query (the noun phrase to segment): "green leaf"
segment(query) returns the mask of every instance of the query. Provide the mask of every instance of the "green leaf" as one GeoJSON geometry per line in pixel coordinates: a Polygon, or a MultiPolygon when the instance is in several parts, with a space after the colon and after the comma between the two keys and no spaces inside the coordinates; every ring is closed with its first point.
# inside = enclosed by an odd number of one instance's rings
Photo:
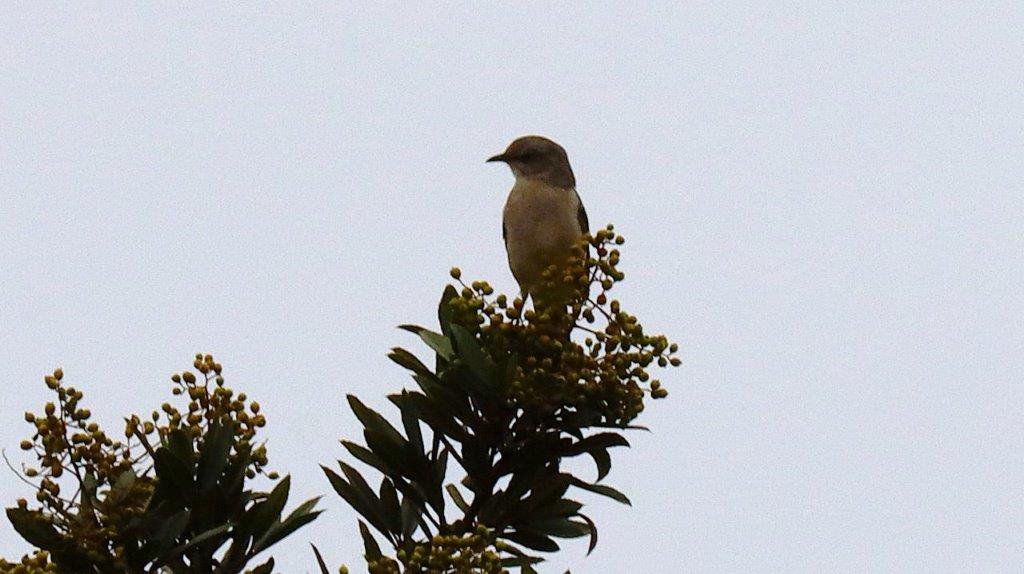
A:
{"type": "Polygon", "coordinates": [[[422,460],[412,454],[412,447],[407,442],[398,445],[382,436],[380,433],[367,429],[364,432],[364,439],[370,451],[374,453],[384,464],[385,468],[382,472],[390,476],[404,476],[412,478],[419,478],[422,473],[422,460]]]}
{"type": "Polygon", "coordinates": [[[91,472],[87,472],[83,478],[81,485],[81,499],[85,504],[86,502],[90,505],[94,502],[98,501],[96,494],[97,492],[97,480],[95,474],[91,472]]]}
{"type": "Polygon", "coordinates": [[[504,558],[500,561],[503,567],[520,567],[522,574],[537,574],[532,565],[544,562],[544,558],[528,555],[520,549],[510,544],[506,544],[504,550],[507,553],[512,555],[512,558],[504,558]]]}
{"type": "Polygon", "coordinates": [[[245,513],[241,521],[240,526],[243,530],[258,539],[265,535],[275,523],[280,520],[281,513],[287,501],[290,488],[290,476],[284,476],[278,483],[264,501],[257,503],[245,513]]]}
{"type": "Polygon", "coordinates": [[[175,545],[179,536],[184,532],[188,524],[190,516],[190,511],[186,509],[178,512],[168,518],[159,524],[151,539],[160,550],[161,554],[175,545]]]}
{"type": "Polygon", "coordinates": [[[608,432],[604,432],[595,434],[575,443],[565,451],[565,456],[575,456],[584,453],[588,453],[594,450],[603,449],[619,446],[629,446],[628,441],[620,434],[608,432]]]}
{"type": "Polygon", "coordinates": [[[559,550],[559,545],[548,536],[543,534],[524,529],[516,531],[506,535],[505,537],[530,549],[546,552],[555,552],[559,550]]]}
{"type": "Polygon", "coordinates": [[[257,567],[252,570],[250,574],[271,574],[274,566],[274,559],[271,557],[264,563],[257,567]]]}
{"type": "Polygon", "coordinates": [[[565,473],[547,474],[540,480],[536,481],[529,496],[514,507],[509,517],[510,523],[532,520],[538,515],[544,514],[548,509],[560,504],[566,491],[569,487],[572,476],[565,473]]]}
{"type": "Polygon", "coordinates": [[[390,539],[390,534],[380,501],[361,475],[353,468],[343,462],[338,462],[346,478],[342,478],[328,468],[322,466],[336,492],[351,506],[364,517],[380,532],[390,539]]]}
{"type": "Polygon", "coordinates": [[[329,570],[325,561],[320,551],[314,544],[310,543],[316,558],[319,569],[321,574],[330,574],[329,570]]]}
{"type": "Polygon", "coordinates": [[[506,569],[511,568],[520,568],[520,574],[537,574],[537,572],[531,565],[545,561],[541,558],[527,556],[525,555],[521,557],[507,558],[501,559],[501,566],[506,569]]]}
{"type": "Polygon", "coordinates": [[[445,488],[458,508],[464,513],[468,513],[470,506],[463,497],[462,494],[454,484],[448,484],[445,488]]]}
{"type": "Polygon", "coordinates": [[[254,543],[253,548],[254,553],[260,552],[269,548],[278,542],[316,519],[323,511],[312,511],[319,500],[319,496],[307,501],[294,510],[282,521],[273,525],[263,537],[254,543]]]}
{"type": "Polygon", "coordinates": [[[155,497],[167,500],[178,506],[184,505],[191,496],[194,483],[191,469],[177,456],[168,449],[162,447],[153,454],[153,461],[158,481],[158,492],[155,497]]]}
{"type": "Polygon", "coordinates": [[[135,483],[137,476],[131,468],[122,472],[117,478],[112,486],[107,499],[112,502],[119,502],[130,492],[135,483]]]}
{"type": "Polygon", "coordinates": [[[464,440],[468,435],[461,425],[437,403],[421,393],[413,392],[407,392],[400,395],[390,395],[389,399],[404,412],[408,411],[412,415],[427,424],[434,432],[448,436],[460,442],[464,440]]]}
{"type": "Polygon", "coordinates": [[[447,473],[447,466],[449,458],[449,452],[446,446],[441,452],[433,464],[433,474],[429,483],[424,485],[425,488],[429,487],[426,498],[428,502],[437,513],[443,520],[445,509],[445,504],[443,490],[443,486],[447,473]]]}
{"type": "Polygon", "coordinates": [[[576,538],[592,534],[590,527],[586,522],[579,522],[564,518],[549,519],[532,521],[528,525],[529,529],[555,537],[560,538],[576,538]]]}
{"type": "Polygon", "coordinates": [[[452,323],[452,319],[454,314],[451,307],[451,301],[459,297],[459,293],[454,286],[449,284],[444,288],[438,307],[438,315],[439,325],[445,335],[450,335],[450,327],[452,323]]]}
{"type": "Polygon", "coordinates": [[[364,427],[364,436],[367,446],[384,464],[386,468],[380,470],[390,475],[416,476],[416,460],[410,456],[413,448],[403,436],[380,414],[367,407],[353,395],[348,395],[348,401],[353,411],[364,427]]]}
{"type": "Polygon", "coordinates": [[[403,425],[409,442],[419,457],[425,456],[423,440],[419,420],[410,409],[400,409],[403,425]]]}
{"type": "Polygon", "coordinates": [[[474,480],[485,480],[483,477],[490,474],[492,470],[491,450],[492,446],[481,437],[475,436],[468,436],[462,443],[461,455],[462,463],[468,475],[474,480]]]}
{"type": "Polygon", "coordinates": [[[588,483],[573,477],[572,482],[573,485],[582,489],[602,495],[613,499],[624,504],[631,506],[631,502],[627,496],[613,487],[605,485],[588,483]]]}
{"type": "Polygon", "coordinates": [[[415,333],[444,361],[451,362],[455,356],[451,342],[445,335],[420,327],[412,325],[403,325],[399,328],[415,333]]]}
{"type": "Polygon", "coordinates": [[[432,376],[433,372],[412,353],[402,348],[394,347],[387,356],[393,361],[403,367],[417,374],[432,376]]]}
{"type": "Polygon", "coordinates": [[[392,472],[382,459],[371,451],[360,445],[343,439],[341,443],[355,458],[387,475],[392,472]]]}
{"type": "Polygon", "coordinates": [[[388,528],[393,533],[398,534],[402,534],[402,524],[400,503],[398,497],[395,487],[391,480],[385,477],[382,481],[379,490],[379,496],[388,528]]]}
{"type": "Polygon", "coordinates": [[[401,504],[402,537],[408,539],[414,534],[422,519],[423,505],[413,497],[404,494],[401,504]]]}
{"type": "Polygon", "coordinates": [[[339,496],[355,510],[364,516],[372,515],[373,511],[356,493],[356,491],[351,484],[328,467],[321,465],[321,467],[333,488],[339,496]]]}
{"type": "Polygon", "coordinates": [[[231,429],[214,420],[206,432],[197,467],[199,489],[205,490],[213,486],[218,480],[230,461],[229,456],[234,435],[231,429]]]}
{"type": "Polygon", "coordinates": [[[195,547],[219,536],[223,535],[229,531],[233,525],[229,523],[208,530],[190,538],[188,541],[169,551],[162,553],[159,560],[160,565],[171,561],[184,554],[195,547]]]}
{"type": "Polygon", "coordinates": [[[364,427],[379,434],[389,442],[393,442],[397,448],[405,444],[406,440],[383,416],[367,407],[356,397],[350,394],[347,398],[351,408],[364,427]]]}
{"type": "Polygon", "coordinates": [[[513,498],[518,499],[525,495],[531,488],[534,482],[541,478],[541,476],[547,470],[543,467],[531,466],[533,467],[527,467],[513,474],[505,490],[513,498]]]}
{"type": "Polygon", "coordinates": [[[544,481],[534,487],[530,498],[548,504],[560,500],[563,496],[571,483],[572,475],[567,473],[559,473],[552,476],[546,477],[544,481]]]}
{"type": "Polygon", "coordinates": [[[564,451],[564,455],[570,457],[585,453],[590,455],[593,459],[598,471],[597,481],[601,480],[607,475],[611,468],[611,459],[606,449],[618,446],[629,446],[628,440],[616,433],[605,432],[593,435],[577,442],[564,451]]]}
{"type": "Polygon", "coordinates": [[[472,334],[466,329],[460,325],[452,325],[452,331],[456,346],[456,351],[460,360],[468,367],[470,371],[478,380],[480,387],[487,395],[492,395],[496,387],[493,375],[493,369],[488,363],[488,359],[472,334]]]}
{"type": "Polygon", "coordinates": [[[448,416],[469,422],[475,418],[468,395],[460,389],[442,382],[435,377],[427,377],[415,374],[414,379],[431,402],[448,416]]]}
{"type": "Polygon", "coordinates": [[[529,555],[520,549],[510,544],[505,544],[504,551],[514,557],[508,558],[504,558],[500,561],[503,567],[520,567],[522,574],[532,573],[536,574],[536,571],[530,566],[546,561],[541,557],[533,556],[529,555]]]}
{"type": "Polygon", "coordinates": [[[238,497],[243,491],[245,478],[245,471],[248,467],[251,460],[251,446],[244,445],[235,445],[236,455],[223,473],[220,483],[220,490],[232,496],[238,497]]]}
{"type": "Polygon", "coordinates": [[[20,508],[14,507],[6,509],[6,514],[14,529],[26,541],[34,546],[44,550],[55,550],[62,544],[63,539],[52,524],[38,512],[20,508]]]}
{"type": "Polygon", "coordinates": [[[191,474],[195,460],[193,448],[193,442],[190,436],[182,429],[176,429],[169,434],[166,443],[164,447],[177,457],[188,469],[191,474]]]}
{"type": "Polygon", "coordinates": [[[360,520],[359,523],[359,530],[364,543],[365,557],[368,561],[374,561],[379,560],[382,556],[380,548],[378,544],[364,522],[360,520]]]}
{"type": "Polygon", "coordinates": [[[583,504],[570,499],[563,498],[555,502],[545,505],[540,514],[544,516],[555,517],[568,517],[576,515],[583,506],[583,504]]]}
{"type": "Polygon", "coordinates": [[[282,522],[286,522],[298,516],[308,514],[318,503],[321,497],[317,496],[304,502],[294,509],[282,522]]]}
{"type": "Polygon", "coordinates": [[[611,468],[611,461],[609,453],[603,449],[597,449],[589,452],[589,454],[594,460],[598,472],[597,481],[599,481],[606,477],[611,468]]]}
{"type": "Polygon", "coordinates": [[[598,531],[595,523],[588,517],[582,514],[579,514],[578,517],[585,521],[588,525],[590,529],[590,539],[588,549],[588,555],[593,551],[596,546],[598,539],[598,531]]]}
{"type": "Polygon", "coordinates": [[[541,468],[547,463],[554,463],[562,457],[569,442],[569,438],[559,438],[555,432],[548,432],[530,438],[516,449],[503,453],[502,457],[495,466],[495,472],[502,475],[512,472],[529,472],[533,469],[541,468]]]}
{"type": "Polygon", "coordinates": [[[515,501],[502,491],[497,491],[485,499],[485,501],[478,512],[478,517],[479,521],[485,524],[495,524],[502,520],[506,519],[510,509],[515,501]]]}

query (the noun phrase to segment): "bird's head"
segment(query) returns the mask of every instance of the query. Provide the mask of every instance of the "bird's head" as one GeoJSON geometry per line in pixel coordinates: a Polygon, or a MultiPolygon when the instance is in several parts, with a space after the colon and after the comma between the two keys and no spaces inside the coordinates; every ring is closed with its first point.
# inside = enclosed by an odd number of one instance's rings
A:
{"type": "Polygon", "coordinates": [[[503,162],[508,165],[517,179],[534,179],[562,188],[575,188],[575,179],[565,149],[554,141],[541,136],[524,136],[513,141],[504,152],[489,158],[487,162],[503,162]]]}

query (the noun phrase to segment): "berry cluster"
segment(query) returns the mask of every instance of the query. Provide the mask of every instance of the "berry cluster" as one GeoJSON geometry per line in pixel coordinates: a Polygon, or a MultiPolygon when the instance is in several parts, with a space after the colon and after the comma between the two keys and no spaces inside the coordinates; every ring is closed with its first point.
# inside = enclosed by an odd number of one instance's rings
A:
{"type": "Polygon", "coordinates": [[[22,557],[20,561],[16,563],[7,562],[6,560],[0,559],[0,574],[56,574],[57,570],[55,565],[51,563],[47,552],[43,551],[35,551],[33,554],[22,557]]]}
{"type": "Polygon", "coordinates": [[[668,395],[659,380],[651,378],[648,368],[655,364],[660,367],[679,365],[678,346],[662,335],[647,335],[636,317],[624,311],[620,302],[609,297],[609,293],[625,276],[618,268],[624,238],[611,225],[584,237],[565,261],[547,268],[530,309],[522,298],[497,295],[489,284],[482,281],[462,282],[460,269],[452,268],[451,275],[462,287],[458,297],[450,301],[454,322],[470,330],[497,364],[506,365],[512,362],[505,388],[508,397],[522,408],[544,416],[574,413],[592,422],[625,426],[642,411],[645,393],[658,400],[668,395]]]}
{"type": "MultiPolygon", "coordinates": [[[[25,413],[25,419],[35,430],[32,437],[21,442],[21,449],[35,455],[36,463],[22,468],[22,478],[34,487],[38,508],[30,509],[27,499],[19,499],[14,510],[25,524],[53,530],[93,563],[117,569],[123,565],[124,553],[123,541],[131,537],[134,525],[145,512],[156,483],[152,473],[152,456],[174,430],[183,429],[193,438],[193,451],[200,451],[205,432],[215,420],[234,431],[235,456],[252,445],[258,429],[267,424],[259,404],[224,386],[221,365],[210,355],[197,354],[193,365],[200,375],[187,371],[172,376],[174,396],[188,396],[188,402],[182,410],[166,402],[146,420],[135,414],[125,419],[124,441],[114,440],[93,421],[90,410],[82,407],[83,392],[65,384],[61,368],[44,378],[45,385],[56,394],[56,400],[46,403],[42,413],[25,413]]],[[[38,552],[23,558],[20,564],[0,563],[0,572],[45,572],[48,564],[47,552],[38,552]]],[[[265,445],[252,446],[246,475],[250,478],[262,473],[272,480],[278,478],[277,472],[265,472],[267,458],[265,445]]]]}
{"type": "Polygon", "coordinates": [[[500,574],[508,571],[502,568],[501,548],[508,546],[495,538],[493,531],[482,525],[478,525],[474,530],[464,535],[436,535],[424,542],[416,545],[411,551],[399,550],[397,556],[401,566],[395,560],[385,557],[369,563],[369,574],[500,574]]]}
{"type": "MultiPolygon", "coordinates": [[[[36,465],[24,468],[23,475],[35,487],[40,509],[29,512],[27,500],[17,500],[18,510],[26,513],[29,520],[54,529],[97,563],[116,563],[118,559],[117,539],[131,521],[142,513],[153,487],[153,482],[145,477],[134,479],[133,469],[139,461],[129,444],[113,440],[95,422],[91,422],[92,412],[80,406],[84,394],[75,388],[63,384],[63,372],[58,368],[53,374],[45,377],[44,382],[56,395],[56,402],[48,402],[40,414],[26,413],[24,419],[35,427],[35,433],[30,440],[22,441],[21,448],[36,455],[36,465]],[[123,480],[116,496],[108,496],[121,477],[133,475],[132,481],[123,480]]],[[[28,560],[33,563],[45,563],[45,554],[39,553],[28,560]]]]}
{"type": "MultiPolygon", "coordinates": [[[[193,366],[200,376],[188,370],[171,376],[173,384],[172,393],[176,396],[187,396],[189,401],[183,411],[168,403],[163,404],[160,411],[153,411],[149,420],[142,421],[136,414],[126,420],[125,436],[138,438],[148,450],[152,448],[147,437],[154,434],[163,442],[173,430],[184,429],[196,442],[196,451],[200,449],[205,432],[213,422],[217,422],[228,428],[233,429],[237,439],[236,453],[251,445],[258,429],[265,426],[266,420],[257,401],[250,401],[245,393],[235,394],[233,390],[225,386],[221,365],[210,355],[197,354],[193,366]]],[[[265,445],[259,445],[251,449],[251,466],[246,473],[249,479],[263,473],[268,462],[265,445]]],[[[266,475],[273,480],[278,478],[277,472],[270,472],[266,475]]]]}

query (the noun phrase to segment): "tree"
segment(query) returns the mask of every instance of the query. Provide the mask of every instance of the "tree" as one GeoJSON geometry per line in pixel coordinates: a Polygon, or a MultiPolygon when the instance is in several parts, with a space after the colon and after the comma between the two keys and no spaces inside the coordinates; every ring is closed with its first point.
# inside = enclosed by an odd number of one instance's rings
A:
{"type": "MultiPolygon", "coordinates": [[[[433,369],[407,350],[395,347],[388,357],[409,371],[417,387],[388,396],[400,413],[401,429],[351,395],[349,405],[362,425],[364,444],[342,441],[350,456],[383,475],[376,489],[350,464],[339,461],[339,471],[323,467],[333,489],[362,517],[358,522],[370,574],[502,572],[515,567],[528,574],[542,558],[535,553],[558,551],[557,538],[589,537],[591,551],[597,543],[597,527],[571,495],[581,490],[596,493],[629,505],[627,496],[602,482],[612,467],[609,449],[629,445],[622,433],[643,410],[645,393],[658,399],[668,395],[658,380],[650,380],[647,367],[678,365],[677,347],[661,335],[647,335],[639,322],[607,294],[624,276],[617,268],[623,239],[609,226],[581,242],[567,263],[549,268],[531,310],[522,299],[496,295],[486,282],[463,283],[458,268],[450,273],[462,289],[450,285],[444,291],[438,308],[439,332],[408,324],[401,327],[417,335],[433,352],[433,369]],[[598,474],[593,482],[564,470],[562,460],[583,455],[593,458],[598,474]],[[392,548],[388,555],[380,548],[379,537],[392,548]],[[572,338],[581,332],[582,344],[572,338]]],[[[328,572],[318,551],[322,572],[328,572]]]]}
{"type": "MultiPolygon", "coordinates": [[[[5,513],[18,533],[39,550],[14,565],[0,559],[0,573],[183,573],[214,572],[226,574],[241,573],[256,556],[317,517],[316,500],[307,501],[282,518],[291,480],[265,470],[268,463],[265,446],[255,443],[258,430],[266,424],[259,404],[223,385],[222,368],[210,355],[197,355],[193,365],[200,377],[189,370],[173,376],[173,395],[188,399],[184,412],[166,402],[145,421],[135,414],[125,419],[124,441],[111,439],[91,418],[91,411],[82,407],[83,392],[64,384],[61,369],[44,378],[57,400],[46,404],[42,414],[26,413],[25,420],[35,428],[34,435],[20,446],[35,456],[37,465],[23,469],[22,476],[36,491],[37,508],[22,499],[5,513]],[[261,474],[275,483],[269,492],[253,492],[246,482],[261,474]]],[[[273,557],[248,571],[257,574],[269,574],[274,567],[273,557]]]]}
{"type": "MultiPolygon", "coordinates": [[[[492,574],[515,569],[530,574],[546,553],[559,550],[558,539],[588,537],[590,551],[597,544],[597,526],[574,497],[582,490],[629,504],[628,496],[603,482],[611,469],[611,448],[629,446],[623,434],[643,411],[645,397],[664,398],[668,393],[647,369],[679,365],[678,347],[662,335],[651,335],[608,294],[625,277],[618,267],[623,240],[610,225],[581,241],[566,261],[548,268],[530,309],[522,299],[498,295],[486,281],[463,282],[457,267],[450,272],[457,284],[445,287],[438,309],[439,330],[402,325],[432,351],[432,367],[404,348],[393,348],[388,357],[409,371],[416,386],[388,396],[398,411],[397,426],[350,394],[347,401],[363,428],[363,442],[341,441],[351,457],[380,476],[375,488],[355,466],[339,460],[338,469],[322,467],[333,490],[360,515],[358,525],[370,574],[492,574]],[[585,455],[595,462],[596,479],[587,479],[566,470],[564,460],[585,455]]],[[[318,517],[315,498],[284,514],[291,479],[267,470],[267,452],[256,436],[267,422],[259,404],[225,386],[221,365],[210,355],[198,354],[191,370],[172,376],[174,400],[146,417],[126,417],[123,442],[109,437],[82,406],[83,392],[66,385],[59,369],[43,380],[56,396],[39,414],[25,414],[34,434],[20,445],[36,459],[18,473],[35,490],[36,506],[23,499],[6,512],[15,530],[38,550],[14,564],[0,560],[0,573],[271,574],[274,558],[258,559],[268,548],[318,517]],[[250,484],[259,476],[274,484],[268,492],[256,492],[250,484]]],[[[322,574],[329,570],[317,546],[312,547],[322,574]]]]}

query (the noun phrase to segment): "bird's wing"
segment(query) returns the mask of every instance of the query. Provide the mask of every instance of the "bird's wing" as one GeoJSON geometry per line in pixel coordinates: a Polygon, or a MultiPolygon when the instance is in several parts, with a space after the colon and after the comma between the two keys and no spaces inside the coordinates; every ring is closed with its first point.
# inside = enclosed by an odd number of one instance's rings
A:
{"type": "Polygon", "coordinates": [[[577,192],[574,190],[578,204],[577,219],[581,232],[585,234],[589,232],[589,223],[587,214],[582,202],[577,192]]]}

